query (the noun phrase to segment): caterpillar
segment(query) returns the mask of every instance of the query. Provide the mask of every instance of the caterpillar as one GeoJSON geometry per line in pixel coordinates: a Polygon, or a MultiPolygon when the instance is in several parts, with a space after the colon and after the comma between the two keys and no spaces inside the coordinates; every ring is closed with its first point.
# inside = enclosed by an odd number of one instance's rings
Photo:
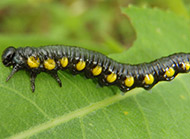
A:
{"type": "Polygon", "coordinates": [[[171,55],[167,57],[163,57],[149,63],[143,63],[134,65],[122,63],[117,62],[110,58],[98,52],[93,51],[78,47],[68,46],[45,46],[37,48],[31,47],[24,47],[16,48],[11,46],[5,49],[2,55],[2,63],[7,67],[13,67],[11,72],[6,81],[8,81],[17,71],[21,70],[25,70],[29,72],[32,92],[36,91],[35,90],[35,80],[37,76],[40,72],[46,72],[50,74],[58,83],[61,88],[62,83],[57,73],[58,70],[62,70],[69,69],[73,74],[77,74],[83,72],[87,78],[97,78],[100,85],[101,86],[115,85],[119,87],[122,92],[126,92],[136,87],[142,87],[145,89],[150,89],[156,84],[160,81],[169,81],[175,78],[178,73],[185,73],[190,71],[190,53],[178,53],[171,55]]]}

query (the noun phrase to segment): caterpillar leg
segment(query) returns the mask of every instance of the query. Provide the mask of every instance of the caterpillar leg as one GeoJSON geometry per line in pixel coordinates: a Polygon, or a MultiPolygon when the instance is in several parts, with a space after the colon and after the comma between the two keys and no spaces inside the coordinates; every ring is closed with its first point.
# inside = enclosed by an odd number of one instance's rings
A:
{"type": "Polygon", "coordinates": [[[35,80],[37,76],[37,74],[32,72],[30,74],[30,79],[32,92],[36,91],[35,90],[35,80]]]}
{"type": "Polygon", "coordinates": [[[6,82],[10,79],[11,79],[14,74],[20,69],[18,65],[17,65],[15,66],[14,66],[11,72],[8,77],[7,76],[6,82]]]}
{"type": "Polygon", "coordinates": [[[62,87],[62,83],[57,73],[57,71],[53,72],[50,72],[51,76],[56,80],[60,87],[62,87]]]}

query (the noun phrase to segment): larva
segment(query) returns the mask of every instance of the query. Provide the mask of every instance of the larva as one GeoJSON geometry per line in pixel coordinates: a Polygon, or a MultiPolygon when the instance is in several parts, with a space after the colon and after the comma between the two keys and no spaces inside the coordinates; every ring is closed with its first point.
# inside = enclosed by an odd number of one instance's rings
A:
{"type": "Polygon", "coordinates": [[[35,90],[35,79],[40,72],[46,72],[50,74],[58,82],[59,86],[63,86],[62,85],[61,81],[57,74],[57,70],[63,70],[67,69],[71,70],[73,74],[84,72],[84,75],[88,78],[98,78],[98,83],[102,86],[115,85],[119,87],[121,91],[126,92],[136,87],[142,87],[146,89],[152,88],[157,82],[165,80],[169,81],[173,79],[178,73],[184,73],[189,72],[190,68],[190,53],[178,53],[165,57],[156,60],[149,63],[144,63],[135,65],[120,63],[115,61],[100,53],[82,48],[69,46],[44,46],[39,48],[29,47],[19,48],[9,47],[5,49],[2,55],[2,60],[3,64],[7,67],[13,66],[12,72],[10,74],[7,79],[7,82],[18,70],[27,70],[30,74],[32,92],[36,91],[35,90]]]}

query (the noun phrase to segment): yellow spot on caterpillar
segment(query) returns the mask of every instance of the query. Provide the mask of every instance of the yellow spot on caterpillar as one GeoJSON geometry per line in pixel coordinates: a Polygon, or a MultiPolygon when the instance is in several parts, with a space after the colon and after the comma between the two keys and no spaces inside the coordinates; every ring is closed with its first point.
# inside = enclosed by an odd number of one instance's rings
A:
{"type": "Polygon", "coordinates": [[[79,71],[83,70],[86,66],[86,62],[84,61],[79,61],[76,65],[76,69],[79,71]]]}
{"type": "Polygon", "coordinates": [[[165,76],[170,77],[171,77],[175,74],[175,70],[171,67],[167,69],[165,73],[165,76]]]}
{"type": "Polygon", "coordinates": [[[60,62],[63,68],[65,68],[68,64],[68,58],[67,57],[62,57],[64,58],[60,59],[60,62]]]}
{"type": "Polygon", "coordinates": [[[185,69],[187,72],[190,68],[190,63],[189,62],[185,62],[185,69]]]}
{"type": "Polygon", "coordinates": [[[46,69],[51,70],[53,70],[55,68],[56,64],[54,60],[49,58],[48,59],[44,61],[44,65],[46,69]]]}
{"type": "Polygon", "coordinates": [[[102,71],[102,67],[101,67],[97,65],[96,67],[92,69],[92,73],[95,77],[96,76],[100,75],[102,71]]]}
{"type": "Polygon", "coordinates": [[[40,61],[38,57],[36,59],[34,56],[30,56],[27,60],[27,63],[30,68],[38,68],[40,64],[40,61]]]}
{"type": "Polygon", "coordinates": [[[112,73],[108,75],[106,79],[108,81],[106,82],[112,83],[117,79],[117,75],[114,73],[112,73]]]}
{"type": "Polygon", "coordinates": [[[146,74],[144,80],[145,84],[150,85],[154,82],[154,76],[151,74],[146,74]]]}
{"type": "Polygon", "coordinates": [[[132,77],[127,77],[125,80],[125,84],[127,87],[131,87],[134,83],[134,77],[130,76],[132,77]]]}

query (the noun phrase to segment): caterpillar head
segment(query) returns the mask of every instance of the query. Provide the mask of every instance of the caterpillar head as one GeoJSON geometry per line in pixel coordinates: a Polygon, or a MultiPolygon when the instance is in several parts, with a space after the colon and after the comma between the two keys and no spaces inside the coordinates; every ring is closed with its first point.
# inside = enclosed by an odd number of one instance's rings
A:
{"type": "Polygon", "coordinates": [[[12,70],[8,77],[7,76],[7,80],[5,81],[7,81],[20,69],[19,64],[15,64],[15,59],[14,61],[16,50],[17,49],[13,47],[9,47],[5,49],[2,55],[2,60],[3,64],[7,67],[13,66],[12,70]]]}
{"type": "Polygon", "coordinates": [[[4,65],[8,67],[12,65],[13,65],[13,58],[15,54],[16,50],[17,49],[13,47],[9,47],[5,49],[2,55],[2,61],[4,65]]]}

